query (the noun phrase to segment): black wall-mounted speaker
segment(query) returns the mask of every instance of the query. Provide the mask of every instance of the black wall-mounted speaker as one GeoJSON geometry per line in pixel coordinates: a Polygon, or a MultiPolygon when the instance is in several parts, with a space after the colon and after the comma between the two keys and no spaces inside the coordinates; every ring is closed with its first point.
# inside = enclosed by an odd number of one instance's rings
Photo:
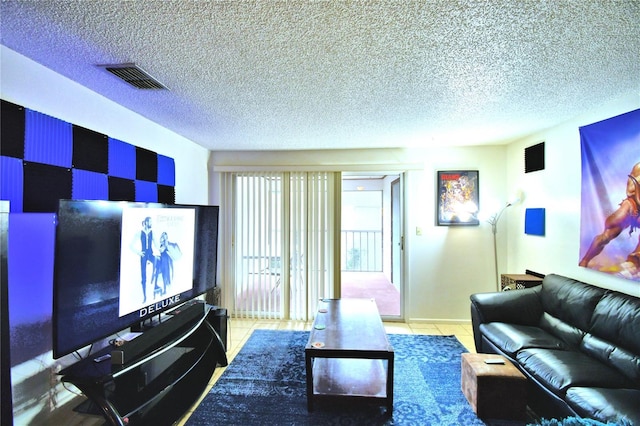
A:
{"type": "Polygon", "coordinates": [[[545,169],[545,143],[541,141],[541,143],[525,148],[525,173],[528,173],[545,169]]]}

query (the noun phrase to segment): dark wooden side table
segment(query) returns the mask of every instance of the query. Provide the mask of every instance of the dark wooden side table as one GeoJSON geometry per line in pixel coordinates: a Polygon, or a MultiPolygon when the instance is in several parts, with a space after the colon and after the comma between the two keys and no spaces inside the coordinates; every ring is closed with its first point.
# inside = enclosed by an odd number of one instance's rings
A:
{"type": "Polygon", "coordinates": [[[539,277],[533,275],[527,274],[501,274],[501,291],[510,290],[515,290],[527,288],[535,286],[542,284],[543,279],[539,277]]]}
{"type": "Polygon", "coordinates": [[[389,342],[374,299],[321,299],[318,308],[308,342],[305,349],[308,411],[313,411],[315,399],[354,397],[384,401],[388,415],[392,413],[393,405],[394,351],[389,342]]]}

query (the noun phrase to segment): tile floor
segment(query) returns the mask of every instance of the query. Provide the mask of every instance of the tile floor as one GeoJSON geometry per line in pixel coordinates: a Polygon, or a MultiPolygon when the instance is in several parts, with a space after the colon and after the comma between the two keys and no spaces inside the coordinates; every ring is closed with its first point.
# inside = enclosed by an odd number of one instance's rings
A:
{"type": "MultiPolygon", "coordinates": [[[[312,323],[299,321],[269,320],[237,319],[229,319],[227,342],[228,347],[227,358],[230,363],[255,329],[292,330],[310,330],[312,323]]],[[[472,329],[471,324],[447,324],[417,323],[383,322],[388,334],[413,334],[436,335],[453,335],[471,352],[475,352],[472,329]]],[[[223,372],[225,368],[217,368],[208,386],[212,387],[223,372]]],[[[185,424],[191,413],[189,411],[177,424],[181,426],[185,424]]],[[[200,400],[192,408],[196,408],[200,400]]],[[[201,397],[205,396],[206,392],[201,397]]]]}

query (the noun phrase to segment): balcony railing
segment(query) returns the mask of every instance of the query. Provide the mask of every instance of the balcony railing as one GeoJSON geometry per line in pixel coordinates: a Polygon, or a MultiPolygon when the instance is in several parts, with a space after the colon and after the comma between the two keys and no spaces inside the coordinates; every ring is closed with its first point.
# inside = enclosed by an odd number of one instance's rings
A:
{"type": "Polygon", "coordinates": [[[372,272],[381,272],[383,269],[383,256],[382,231],[363,231],[341,230],[341,269],[345,271],[372,272]]]}

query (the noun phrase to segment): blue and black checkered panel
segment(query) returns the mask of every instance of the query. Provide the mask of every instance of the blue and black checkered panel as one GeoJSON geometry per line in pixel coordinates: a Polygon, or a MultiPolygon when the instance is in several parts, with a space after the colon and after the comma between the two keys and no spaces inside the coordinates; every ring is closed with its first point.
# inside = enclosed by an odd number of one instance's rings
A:
{"type": "Polygon", "coordinates": [[[2,100],[0,114],[0,199],[10,201],[11,212],[56,212],[59,199],[102,199],[106,200],[175,203],[175,163],[173,159],[110,137],[105,135],[2,100]]]}

